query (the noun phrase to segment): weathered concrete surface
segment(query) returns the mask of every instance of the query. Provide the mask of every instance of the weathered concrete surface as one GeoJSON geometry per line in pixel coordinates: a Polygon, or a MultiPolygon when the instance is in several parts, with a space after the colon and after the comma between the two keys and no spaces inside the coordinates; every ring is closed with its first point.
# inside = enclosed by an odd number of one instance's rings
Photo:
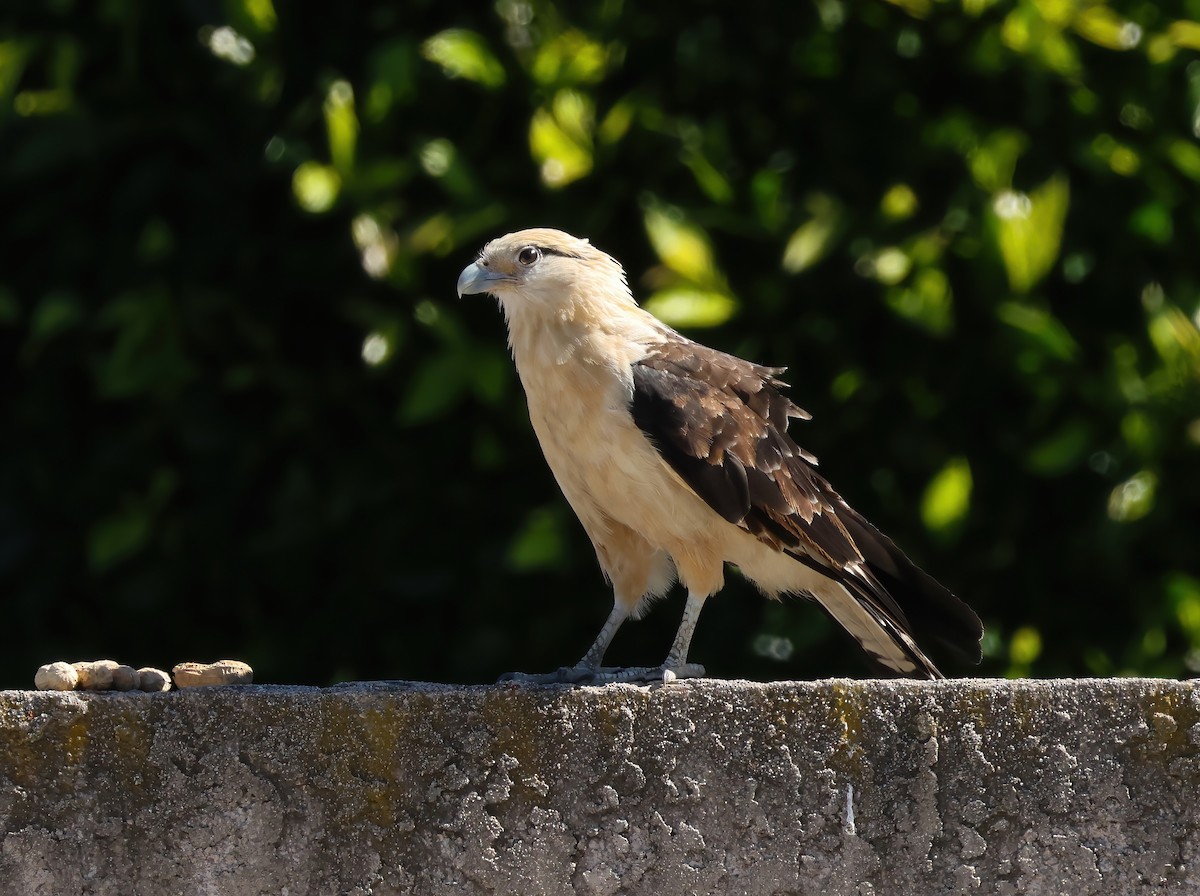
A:
{"type": "Polygon", "coordinates": [[[655,689],[619,686],[605,688],[451,687],[396,682],[325,689],[249,687],[155,694],[0,693],[0,893],[26,896],[207,894],[464,893],[533,894],[706,893],[803,894],[1144,894],[1200,892],[1200,690],[1188,683],[1143,680],[792,683],[686,682],[655,689]]]}

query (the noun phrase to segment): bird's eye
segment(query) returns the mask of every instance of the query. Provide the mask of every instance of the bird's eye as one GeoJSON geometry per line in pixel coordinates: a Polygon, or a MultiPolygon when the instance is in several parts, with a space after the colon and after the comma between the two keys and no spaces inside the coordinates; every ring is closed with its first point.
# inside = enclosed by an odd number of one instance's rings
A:
{"type": "Polygon", "coordinates": [[[519,251],[518,260],[521,264],[528,266],[533,264],[541,258],[541,251],[536,247],[532,246],[528,246],[519,251]]]}

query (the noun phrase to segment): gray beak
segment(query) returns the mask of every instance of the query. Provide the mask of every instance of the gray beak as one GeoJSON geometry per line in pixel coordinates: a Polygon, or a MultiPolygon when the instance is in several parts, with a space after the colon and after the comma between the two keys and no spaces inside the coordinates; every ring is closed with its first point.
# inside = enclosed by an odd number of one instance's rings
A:
{"type": "Polygon", "coordinates": [[[491,271],[475,263],[470,263],[461,273],[457,282],[457,292],[459,297],[470,294],[484,293],[493,291],[495,284],[502,282],[511,282],[513,278],[498,272],[491,271]]]}

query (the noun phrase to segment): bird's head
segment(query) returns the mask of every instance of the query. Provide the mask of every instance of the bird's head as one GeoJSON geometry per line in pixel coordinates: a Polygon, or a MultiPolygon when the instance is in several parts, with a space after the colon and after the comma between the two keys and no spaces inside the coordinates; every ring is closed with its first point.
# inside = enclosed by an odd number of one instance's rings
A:
{"type": "Polygon", "coordinates": [[[485,245],[476,261],[465,267],[458,280],[457,290],[460,297],[468,294],[489,293],[496,297],[508,317],[551,313],[560,315],[580,301],[602,296],[611,301],[633,304],[622,267],[613,258],[592,246],[588,241],[554,229],[536,228],[511,233],[493,240],[485,245]]]}

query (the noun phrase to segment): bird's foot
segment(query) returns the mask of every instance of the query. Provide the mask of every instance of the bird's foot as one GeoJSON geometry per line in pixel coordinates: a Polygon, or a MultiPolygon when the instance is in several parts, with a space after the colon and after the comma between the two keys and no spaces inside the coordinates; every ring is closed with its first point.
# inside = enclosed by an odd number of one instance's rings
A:
{"type": "Polygon", "coordinates": [[[653,667],[563,667],[551,673],[535,674],[515,672],[502,675],[497,683],[602,685],[613,683],[625,683],[646,684],[667,683],[679,679],[704,677],[706,673],[702,664],[686,663],[679,665],[664,665],[653,667]]]}

